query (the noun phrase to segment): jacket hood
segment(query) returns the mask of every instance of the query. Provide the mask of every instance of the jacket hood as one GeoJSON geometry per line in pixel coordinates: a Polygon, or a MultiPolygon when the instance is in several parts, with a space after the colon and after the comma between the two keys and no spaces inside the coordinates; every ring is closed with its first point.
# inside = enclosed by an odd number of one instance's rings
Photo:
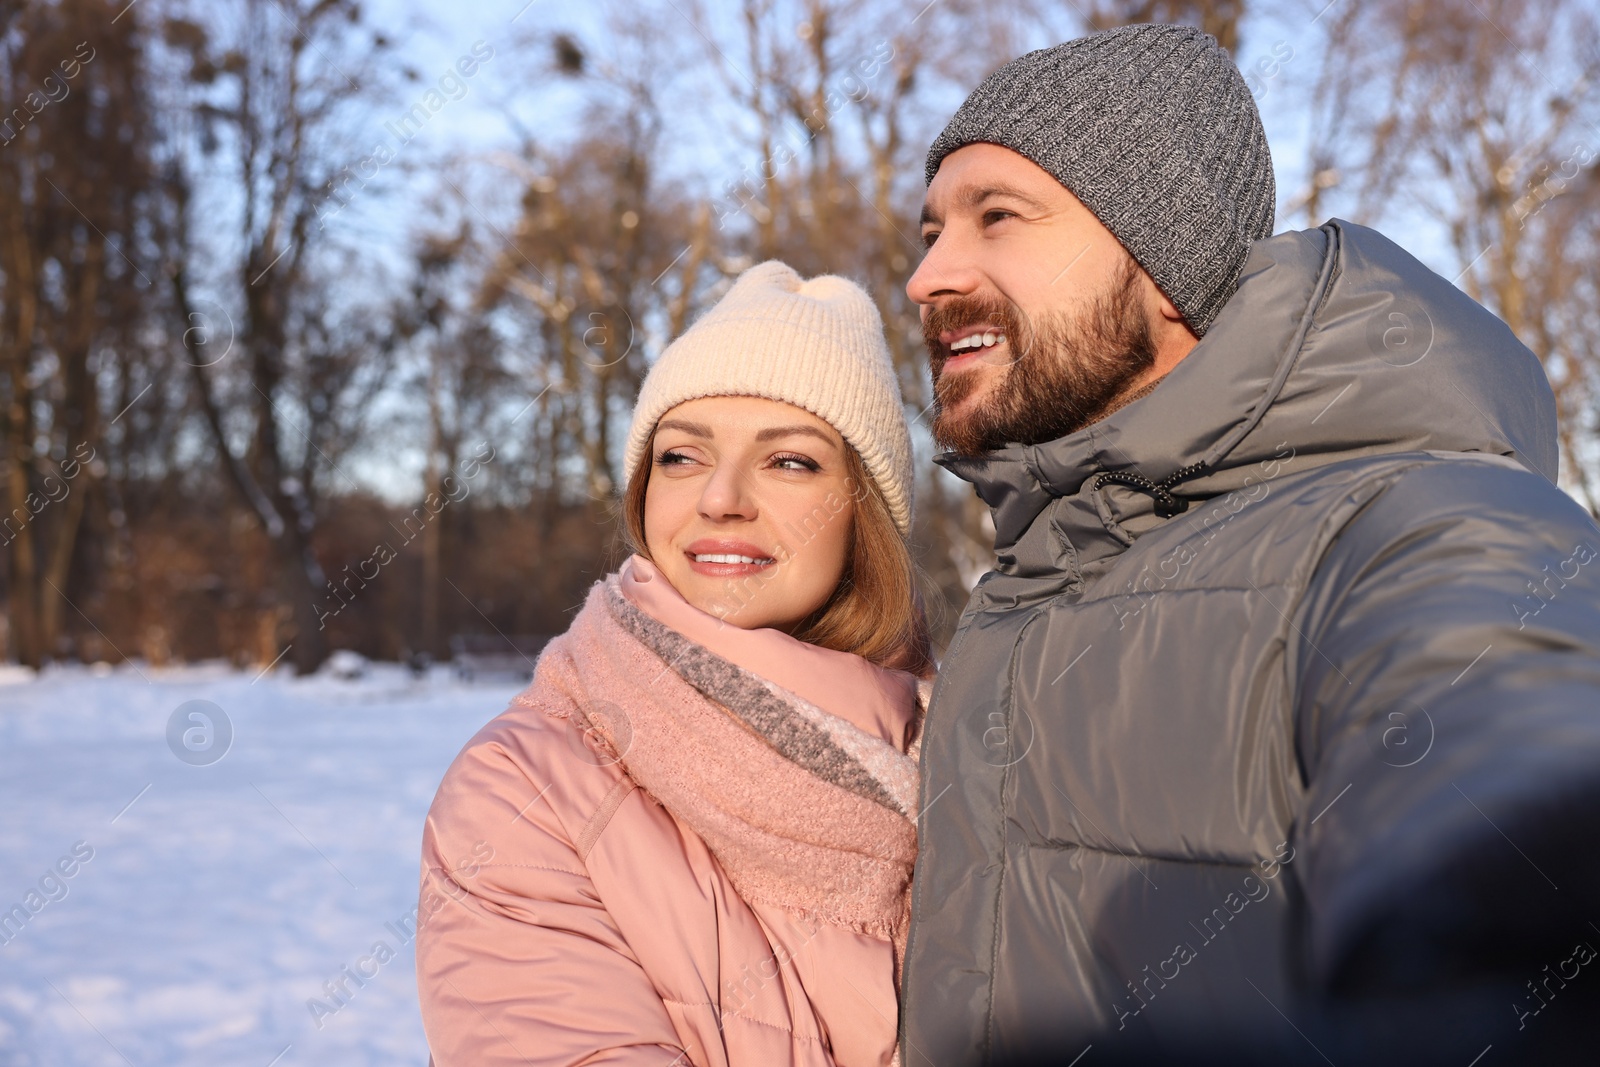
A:
{"type": "Polygon", "coordinates": [[[1060,567],[1059,553],[1037,536],[1018,546],[1040,513],[1057,499],[1055,522],[1081,565],[1116,553],[1187,506],[1278,476],[1356,457],[1423,450],[1490,453],[1511,458],[1553,482],[1558,471],[1554,396],[1539,362],[1502,321],[1377,231],[1336,219],[1317,229],[1288,232],[1255,242],[1237,290],[1204,338],[1150,394],[1075,434],[1037,445],[1015,444],[978,456],[941,455],[937,462],[973,485],[995,516],[998,569],[1005,573],[1040,573],[1060,567]]]}

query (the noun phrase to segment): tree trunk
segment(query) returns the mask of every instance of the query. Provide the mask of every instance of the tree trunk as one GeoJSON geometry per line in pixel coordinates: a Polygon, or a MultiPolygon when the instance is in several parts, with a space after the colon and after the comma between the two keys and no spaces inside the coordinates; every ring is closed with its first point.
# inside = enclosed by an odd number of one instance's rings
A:
{"type": "Polygon", "coordinates": [[[308,539],[299,529],[297,524],[290,524],[288,536],[276,546],[279,556],[281,601],[290,605],[291,632],[285,636],[292,654],[287,657],[294,664],[297,675],[313,673],[327,657],[327,643],[316,609],[326,594],[323,573],[311,550],[308,539]]]}
{"type": "Polygon", "coordinates": [[[42,665],[43,651],[39,627],[38,592],[40,587],[34,536],[33,515],[27,505],[30,490],[28,472],[32,457],[31,432],[26,375],[22,352],[14,350],[11,360],[7,417],[7,461],[6,512],[0,528],[10,540],[9,579],[10,627],[14,653],[19,663],[38,669],[42,665]]]}
{"type": "MultiPolygon", "coordinates": [[[[443,509],[426,524],[423,532],[422,619],[421,650],[434,657],[440,656],[439,638],[442,535],[441,527],[446,514],[443,509]]],[[[440,455],[444,444],[440,394],[441,388],[439,369],[440,354],[436,347],[430,354],[430,367],[428,397],[430,432],[424,491],[424,511],[429,494],[443,495],[440,455]]]]}
{"type": "MultiPolygon", "coordinates": [[[[99,397],[88,362],[96,328],[100,281],[103,275],[104,241],[92,241],[87,247],[75,304],[79,311],[70,324],[68,347],[63,354],[64,409],[67,428],[65,447],[70,461],[86,443],[92,450],[99,438],[99,397]]],[[[41,597],[40,638],[46,650],[59,648],[62,626],[62,600],[69,583],[71,568],[85,511],[87,498],[97,479],[86,462],[74,471],[74,479],[63,479],[68,496],[54,516],[53,533],[47,554],[44,576],[52,590],[62,590],[62,595],[41,597]]]]}
{"type": "Polygon", "coordinates": [[[17,216],[7,220],[11,238],[4,263],[10,332],[6,438],[7,465],[6,512],[0,519],[0,529],[8,539],[9,557],[11,634],[18,661],[33,668],[41,667],[46,651],[39,625],[39,600],[40,586],[33,511],[29,507],[34,432],[28,366],[36,326],[35,277],[33,254],[17,216]]]}

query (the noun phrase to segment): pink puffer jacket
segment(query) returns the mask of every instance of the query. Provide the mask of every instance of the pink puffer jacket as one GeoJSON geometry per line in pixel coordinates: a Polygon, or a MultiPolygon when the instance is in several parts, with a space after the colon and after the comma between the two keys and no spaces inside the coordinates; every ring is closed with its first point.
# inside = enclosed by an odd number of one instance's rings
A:
{"type": "MultiPolygon", "coordinates": [[[[551,713],[540,687],[552,669],[548,652],[529,691],[472,739],[446,774],[425,827],[417,967],[423,1017],[436,1067],[603,1064],[883,1067],[895,1060],[897,971],[893,939],[766,903],[748,903],[704,838],[637,784],[610,747],[596,742],[596,722],[551,713]]],[[[866,733],[890,731],[902,751],[916,711],[915,687],[885,671],[880,693],[904,693],[904,700],[862,699],[852,716],[866,733]]],[[[738,632],[717,651],[751,660],[738,632]]],[[[683,609],[642,598],[658,617],[683,609]]],[[[675,598],[663,580],[649,594],[675,598]]],[[[654,688],[683,682],[672,674],[654,688]]]]}

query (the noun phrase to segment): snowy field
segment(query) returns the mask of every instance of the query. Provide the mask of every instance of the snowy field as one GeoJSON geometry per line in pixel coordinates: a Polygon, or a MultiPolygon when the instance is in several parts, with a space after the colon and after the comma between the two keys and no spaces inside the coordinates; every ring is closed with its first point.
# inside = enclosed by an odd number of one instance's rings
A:
{"type": "Polygon", "coordinates": [[[10,1067],[268,1067],[425,1065],[428,1057],[416,1003],[413,954],[407,922],[416,905],[421,827],[437,783],[461,744],[508,703],[517,682],[462,684],[441,668],[421,681],[392,666],[376,665],[360,679],[263,677],[212,666],[164,670],[124,665],[113,670],[77,668],[0,675],[0,911],[0,1046],[0,1062],[10,1067]],[[345,967],[373,975],[358,985],[341,973],[345,967]]]}

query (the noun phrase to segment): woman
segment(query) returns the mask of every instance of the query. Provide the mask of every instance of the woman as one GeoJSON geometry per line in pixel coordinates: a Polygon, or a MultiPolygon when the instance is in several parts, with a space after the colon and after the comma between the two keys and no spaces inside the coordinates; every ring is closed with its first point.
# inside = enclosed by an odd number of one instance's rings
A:
{"type": "Polygon", "coordinates": [[[907,542],[912,481],[909,436],[879,317],[864,291],[837,276],[802,281],[787,265],[769,261],[746,272],[718,304],[661,355],[642,387],[626,451],[625,527],[634,556],[592,591],[569,631],[546,648],[529,688],[467,745],[441,782],[425,831],[416,961],[423,1016],[436,1067],[501,1064],[885,1065],[895,1059],[896,989],[915,850],[916,768],[910,756],[932,659],[907,542]]]}

